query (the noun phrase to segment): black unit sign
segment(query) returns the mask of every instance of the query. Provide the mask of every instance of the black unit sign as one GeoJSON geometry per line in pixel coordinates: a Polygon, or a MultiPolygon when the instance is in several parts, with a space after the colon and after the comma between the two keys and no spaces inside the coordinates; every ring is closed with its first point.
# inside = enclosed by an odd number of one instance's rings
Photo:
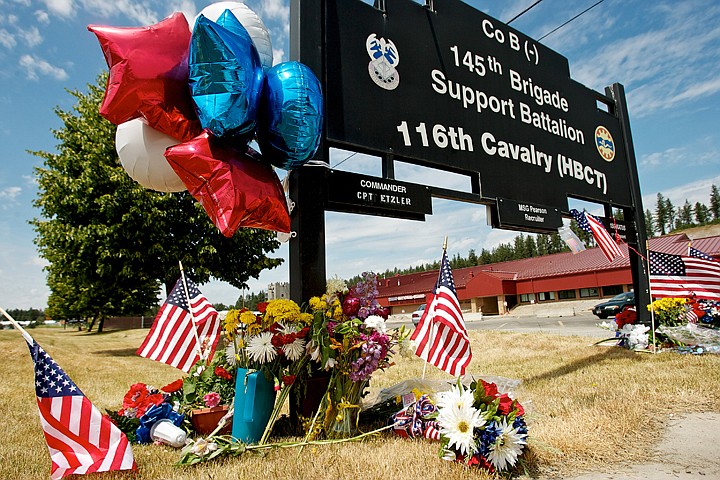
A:
{"type": "Polygon", "coordinates": [[[432,214],[432,205],[430,192],[428,188],[424,186],[410,183],[341,171],[329,170],[327,176],[328,193],[327,204],[328,209],[341,212],[360,213],[411,219],[424,219],[424,214],[432,214]]]}
{"type": "Polygon", "coordinates": [[[618,118],[597,107],[598,94],[570,78],[567,59],[510,27],[458,0],[433,0],[433,11],[412,0],[388,0],[385,13],[359,0],[326,0],[325,92],[327,99],[327,141],[336,145],[349,145],[381,154],[388,152],[413,163],[463,173],[479,173],[482,198],[491,201],[500,197],[567,210],[567,195],[623,206],[632,206],[625,153],[618,118]]]}
{"type": "Polygon", "coordinates": [[[499,198],[497,200],[497,223],[496,225],[493,217],[493,227],[541,233],[556,232],[563,224],[561,212],[557,208],[524,202],[518,202],[514,200],[499,198]]]}

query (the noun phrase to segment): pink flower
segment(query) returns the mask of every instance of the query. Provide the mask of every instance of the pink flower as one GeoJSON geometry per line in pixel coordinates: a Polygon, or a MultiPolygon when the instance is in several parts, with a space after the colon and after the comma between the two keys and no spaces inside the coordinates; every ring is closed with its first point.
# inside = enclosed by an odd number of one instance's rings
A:
{"type": "Polygon", "coordinates": [[[221,401],[221,398],[219,394],[215,392],[211,392],[205,395],[204,394],[203,400],[205,405],[210,408],[215,407],[219,405],[221,401]]]}

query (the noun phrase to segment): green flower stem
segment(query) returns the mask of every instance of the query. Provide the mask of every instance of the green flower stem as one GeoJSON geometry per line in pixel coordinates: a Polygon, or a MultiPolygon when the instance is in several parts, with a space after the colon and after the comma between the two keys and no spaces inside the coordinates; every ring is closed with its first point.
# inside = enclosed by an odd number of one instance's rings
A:
{"type": "Polygon", "coordinates": [[[267,444],[247,445],[230,436],[207,437],[207,441],[213,441],[218,445],[218,449],[207,455],[201,456],[191,452],[192,445],[187,446],[183,449],[181,457],[175,465],[191,465],[229,455],[234,456],[239,456],[248,451],[253,451],[260,452],[271,449],[282,448],[292,448],[303,447],[309,445],[323,445],[358,441],[393,427],[393,425],[389,425],[384,427],[352,437],[348,438],[291,442],[282,442],[271,444],[267,444]]]}

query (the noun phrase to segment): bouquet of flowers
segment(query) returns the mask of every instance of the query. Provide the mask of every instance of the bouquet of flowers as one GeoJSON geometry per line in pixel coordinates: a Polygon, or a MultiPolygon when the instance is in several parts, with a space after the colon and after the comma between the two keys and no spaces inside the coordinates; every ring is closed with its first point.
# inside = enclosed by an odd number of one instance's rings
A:
{"type": "Polygon", "coordinates": [[[150,443],[149,430],[153,423],[162,418],[170,419],[177,427],[182,423],[184,416],[177,412],[177,403],[173,404],[172,398],[175,391],[179,388],[176,381],[160,389],[143,383],[133,383],[123,398],[122,407],[116,411],[108,411],[108,416],[128,438],[131,443],[150,443]]]}
{"type": "Polygon", "coordinates": [[[236,368],[244,370],[246,375],[256,371],[262,372],[267,380],[275,384],[275,390],[279,392],[267,427],[260,444],[266,440],[295,381],[309,360],[306,348],[313,316],[308,313],[304,313],[293,300],[279,299],[258,305],[258,313],[246,309],[229,311],[224,321],[224,329],[228,343],[225,359],[236,368]]]}
{"type": "Polygon", "coordinates": [[[438,394],[436,419],[442,441],[441,454],[443,459],[460,462],[485,469],[491,472],[503,472],[515,466],[525,447],[528,430],[524,418],[524,408],[507,393],[500,394],[496,384],[481,380],[472,382],[468,389],[460,382],[449,390],[438,394]]]}
{"type": "Polygon", "coordinates": [[[598,324],[599,327],[615,332],[615,338],[601,340],[595,344],[599,344],[610,340],[617,341],[617,346],[619,346],[633,350],[643,350],[647,348],[649,344],[648,332],[650,328],[641,324],[636,324],[637,318],[637,311],[632,307],[625,307],[622,312],[616,315],[614,321],[609,323],[605,322],[598,324]]]}
{"type": "Polygon", "coordinates": [[[318,363],[319,368],[331,371],[329,386],[319,411],[323,413],[322,428],[328,438],[346,438],[357,434],[361,399],[364,395],[373,372],[390,367],[393,349],[405,335],[404,329],[389,331],[385,322],[389,312],[377,303],[377,275],[367,272],[362,274],[362,280],[350,290],[341,279],[333,279],[328,282],[327,291],[322,297],[312,297],[309,303],[313,318],[311,341],[309,345],[312,360],[318,363]]]}

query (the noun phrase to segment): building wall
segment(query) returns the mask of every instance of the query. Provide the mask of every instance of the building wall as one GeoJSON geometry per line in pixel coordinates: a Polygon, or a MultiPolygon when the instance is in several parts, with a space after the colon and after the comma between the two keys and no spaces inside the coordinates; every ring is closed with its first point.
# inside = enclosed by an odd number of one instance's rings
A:
{"type": "Polygon", "coordinates": [[[276,282],[268,285],[268,300],[286,299],[290,297],[290,287],[288,282],[276,282]]]}

